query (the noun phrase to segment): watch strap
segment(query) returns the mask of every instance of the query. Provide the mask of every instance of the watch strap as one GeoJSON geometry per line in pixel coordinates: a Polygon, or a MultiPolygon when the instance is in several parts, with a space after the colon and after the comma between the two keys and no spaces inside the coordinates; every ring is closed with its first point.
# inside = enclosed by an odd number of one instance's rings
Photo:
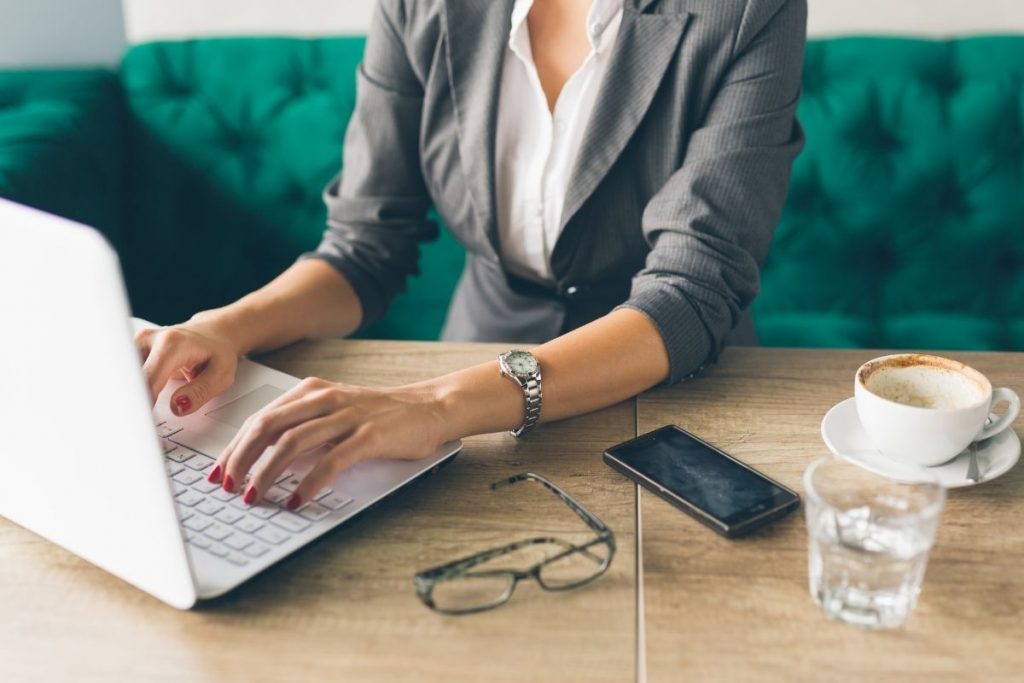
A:
{"type": "Polygon", "coordinates": [[[512,435],[518,438],[523,436],[535,427],[540,417],[542,401],[542,389],[540,372],[525,380],[517,380],[523,390],[524,396],[525,415],[523,423],[517,428],[510,431],[512,435]]]}

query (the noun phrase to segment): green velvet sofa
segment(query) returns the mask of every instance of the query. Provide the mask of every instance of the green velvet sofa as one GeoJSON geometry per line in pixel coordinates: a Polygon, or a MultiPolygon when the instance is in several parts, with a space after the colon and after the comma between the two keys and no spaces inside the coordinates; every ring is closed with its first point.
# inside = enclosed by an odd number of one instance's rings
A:
{"type": "MultiPolygon", "coordinates": [[[[763,273],[762,293],[754,304],[755,322],[764,345],[1024,350],[1024,36],[982,36],[944,41],[864,37],[817,40],[808,44],[801,115],[808,146],[795,165],[788,203],[763,273]]],[[[324,39],[234,38],[141,44],[127,51],[119,70],[11,72],[0,74],[0,195],[80,220],[103,230],[120,251],[136,313],[164,324],[231,300],[271,278],[318,241],[325,215],[319,192],[338,169],[345,126],[354,104],[354,73],[364,46],[360,37],[324,39]]],[[[436,339],[463,260],[462,249],[443,231],[439,241],[424,246],[420,272],[386,317],[365,334],[385,338],[436,339]]]]}

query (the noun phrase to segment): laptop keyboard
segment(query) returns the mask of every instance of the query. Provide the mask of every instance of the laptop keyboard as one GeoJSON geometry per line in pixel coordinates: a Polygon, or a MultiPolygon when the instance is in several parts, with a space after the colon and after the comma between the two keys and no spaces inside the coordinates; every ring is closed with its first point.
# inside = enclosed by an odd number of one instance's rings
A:
{"type": "Polygon", "coordinates": [[[284,505],[301,481],[291,470],[283,472],[258,505],[247,506],[239,493],[229,493],[216,484],[208,482],[207,477],[216,462],[213,458],[175,442],[172,438],[183,431],[180,427],[164,422],[157,425],[157,432],[163,446],[167,471],[171,478],[177,511],[185,537],[190,546],[237,567],[243,567],[267,554],[275,547],[311,528],[313,524],[352,503],[352,499],[325,488],[295,512],[288,511],[284,505]]]}

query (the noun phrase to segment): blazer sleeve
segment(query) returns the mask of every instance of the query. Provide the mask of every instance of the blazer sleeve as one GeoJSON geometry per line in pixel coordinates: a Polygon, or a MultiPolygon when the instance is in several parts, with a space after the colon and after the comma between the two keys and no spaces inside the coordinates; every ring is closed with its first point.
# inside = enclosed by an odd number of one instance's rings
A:
{"type": "Polygon", "coordinates": [[[634,278],[628,300],[621,306],[645,312],[663,336],[670,360],[669,384],[690,378],[717,357],[726,337],[759,291],[759,269],[766,255],[786,197],[792,162],[803,147],[804,136],[795,114],[800,93],[806,28],[806,0],[749,1],[736,35],[732,61],[702,122],[690,137],[682,165],[648,203],[642,216],[642,230],[650,248],[643,268],[634,278]],[[762,11],[770,5],[775,12],[762,11]]]}
{"type": "Polygon", "coordinates": [[[323,195],[327,208],[327,227],[317,250],[299,257],[323,259],[341,273],[351,284],[363,307],[361,329],[380,319],[397,293],[403,291],[408,277],[418,272],[420,242],[438,237],[437,225],[426,218],[432,202],[420,169],[419,134],[423,103],[423,86],[409,60],[402,35],[404,16],[401,3],[384,0],[378,2],[357,76],[356,104],[345,135],[342,172],[327,186],[323,195]]]}

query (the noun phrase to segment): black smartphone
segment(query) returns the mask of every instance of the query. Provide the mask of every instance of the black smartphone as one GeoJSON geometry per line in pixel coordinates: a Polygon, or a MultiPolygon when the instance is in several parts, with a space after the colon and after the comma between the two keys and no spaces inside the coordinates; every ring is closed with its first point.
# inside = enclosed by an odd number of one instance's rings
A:
{"type": "Polygon", "coordinates": [[[603,456],[608,465],[720,534],[729,537],[741,536],[784,516],[799,507],[800,500],[798,494],[677,426],[668,425],[608,449],[603,456]]]}

